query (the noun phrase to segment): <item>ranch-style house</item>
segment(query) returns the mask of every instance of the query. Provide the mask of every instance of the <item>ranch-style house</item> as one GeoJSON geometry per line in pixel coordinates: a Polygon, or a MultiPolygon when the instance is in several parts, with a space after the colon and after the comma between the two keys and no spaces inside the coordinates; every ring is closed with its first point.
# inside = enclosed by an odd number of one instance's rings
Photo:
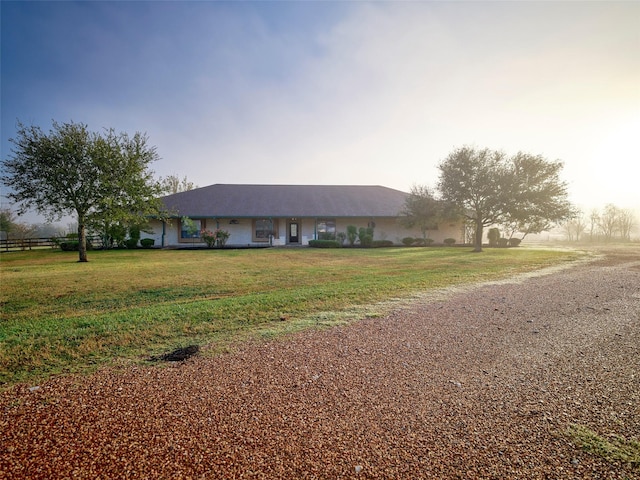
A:
{"type": "MultiPolygon", "coordinates": [[[[339,232],[345,232],[349,225],[374,228],[374,240],[388,240],[400,245],[404,237],[422,238],[419,228],[406,229],[398,220],[408,193],[381,186],[305,185],[275,185],[215,184],[166,196],[162,200],[170,215],[169,221],[151,220],[152,234],[142,235],[147,238],[154,238],[156,246],[171,247],[205,246],[200,234],[203,230],[226,230],[230,235],[226,246],[247,247],[272,246],[305,246],[313,239],[332,239],[339,232]],[[186,216],[192,221],[191,230],[181,222],[186,216]]],[[[441,243],[446,238],[454,238],[459,243],[464,232],[460,223],[448,223],[428,232],[435,243],[441,243]]]]}

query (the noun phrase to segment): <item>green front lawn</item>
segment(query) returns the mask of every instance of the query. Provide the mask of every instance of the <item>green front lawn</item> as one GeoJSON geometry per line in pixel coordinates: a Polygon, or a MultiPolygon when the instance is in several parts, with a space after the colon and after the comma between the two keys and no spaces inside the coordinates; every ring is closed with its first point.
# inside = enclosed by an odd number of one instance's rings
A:
{"type": "Polygon", "coordinates": [[[139,361],[186,344],[211,345],[207,352],[215,352],[243,339],[279,334],[313,326],[324,326],[364,316],[384,313],[381,302],[451,285],[502,278],[579,258],[581,252],[522,248],[508,249],[489,249],[479,254],[464,248],[390,248],[370,249],[144,250],[89,251],[89,264],[77,263],[77,253],[51,250],[3,253],[0,258],[0,386],[39,379],[55,373],[90,370],[118,359],[139,361]]]}

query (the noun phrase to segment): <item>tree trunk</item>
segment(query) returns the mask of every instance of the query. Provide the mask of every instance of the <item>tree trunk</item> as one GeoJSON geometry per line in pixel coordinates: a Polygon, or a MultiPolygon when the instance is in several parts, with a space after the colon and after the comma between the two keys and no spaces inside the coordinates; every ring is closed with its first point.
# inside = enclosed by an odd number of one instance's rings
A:
{"type": "Polygon", "coordinates": [[[87,255],[86,232],[86,230],[83,217],[79,215],[78,220],[78,238],[79,262],[88,262],[87,255]]]}
{"type": "Polygon", "coordinates": [[[480,220],[476,220],[475,236],[474,243],[474,252],[482,252],[482,250],[483,225],[481,221],[480,220]]]}

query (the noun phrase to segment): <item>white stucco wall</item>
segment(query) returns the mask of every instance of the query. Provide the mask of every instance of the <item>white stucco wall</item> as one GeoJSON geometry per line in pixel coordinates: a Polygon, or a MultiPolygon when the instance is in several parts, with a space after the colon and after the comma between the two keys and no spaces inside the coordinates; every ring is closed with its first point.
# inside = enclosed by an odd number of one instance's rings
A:
{"type": "MultiPolygon", "coordinates": [[[[227,246],[263,246],[267,242],[255,242],[252,238],[253,220],[239,218],[232,224],[229,219],[206,219],[206,228],[210,230],[220,228],[228,231],[230,235],[227,246]]],[[[199,246],[205,246],[204,242],[179,241],[179,222],[176,218],[169,223],[165,224],[163,241],[163,223],[154,219],[150,223],[154,231],[152,234],[143,233],[141,238],[153,238],[156,246],[175,247],[179,246],[186,247],[190,245],[199,246]]],[[[418,228],[408,229],[403,226],[394,218],[375,218],[374,240],[389,240],[398,245],[402,244],[402,239],[406,237],[422,238],[422,234],[418,228]]],[[[445,238],[454,238],[458,244],[462,241],[462,227],[457,224],[441,224],[437,230],[429,231],[428,237],[434,240],[434,244],[441,244],[445,238]]],[[[316,218],[297,218],[300,228],[300,245],[306,245],[316,237],[316,218]]],[[[353,225],[358,228],[367,226],[371,219],[363,217],[364,218],[336,218],[336,232],[346,232],[347,225],[353,225]]],[[[273,246],[287,245],[287,218],[273,219],[277,224],[277,235],[273,240],[273,246]]]]}
{"type": "Polygon", "coordinates": [[[155,220],[151,220],[149,223],[151,228],[154,230],[152,234],[144,232],[141,232],[141,239],[146,238],[150,238],[154,239],[154,247],[158,247],[162,245],[162,222],[155,220]]]}

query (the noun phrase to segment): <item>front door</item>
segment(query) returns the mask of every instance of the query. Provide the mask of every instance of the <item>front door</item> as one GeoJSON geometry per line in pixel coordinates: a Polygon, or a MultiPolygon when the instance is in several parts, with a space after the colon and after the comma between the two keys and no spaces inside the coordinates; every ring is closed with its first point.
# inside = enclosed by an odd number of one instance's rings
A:
{"type": "Polygon", "coordinates": [[[299,243],[299,223],[295,221],[293,221],[289,223],[289,232],[288,237],[289,235],[288,243],[299,243]]]}

